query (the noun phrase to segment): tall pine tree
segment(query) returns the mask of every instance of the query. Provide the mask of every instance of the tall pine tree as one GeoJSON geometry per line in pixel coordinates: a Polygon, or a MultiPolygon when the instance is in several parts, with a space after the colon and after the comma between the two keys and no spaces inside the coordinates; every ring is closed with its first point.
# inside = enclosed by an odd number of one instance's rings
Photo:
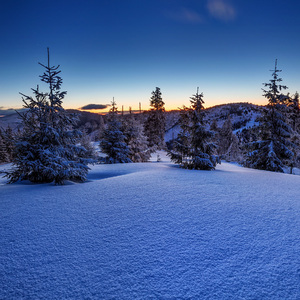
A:
{"type": "Polygon", "coordinates": [[[286,121],[285,115],[288,101],[288,96],[282,93],[282,90],[287,89],[287,86],[280,84],[282,80],[278,73],[282,71],[277,68],[277,59],[275,62],[275,68],[272,72],[272,78],[268,83],[264,83],[263,95],[268,101],[268,103],[261,118],[259,127],[258,140],[251,142],[246,146],[248,152],[244,164],[245,166],[253,168],[277,172],[284,172],[284,165],[289,165],[294,154],[291,150],[291,142],[289,141],[290,135],[290,128],[286,121]]]}
{"type": "Polygon", "coordinates": [[[17,139],[15,147],[15,154],[13,160],[13,168],[7,172],[5,176],[9,179],[9,184],[21,180],[28,180],[36,183],[55,182],[55,184],[62,184],[67,180],[83,182],[86,178],[89,169],[87,165],[91,160],[85,159],[86,149],[77,145],[82,132],[72,129],[78,119],[73,115],[66,112],[62,106],[62,102],[67,92],[61,90],[62,79],[60,76],[59,66],[55,67],[50,65],[49,48],[48,50],[48,65],[39,64],[46,70],[41,77],[42,81],[47,84],[49,90],[45,93],[41,92],[38,87],[33,90],[34,97],[21,94],[26,112],[19,114],[23,124],[23,131],[21,136],[17,139]]]}
{"type": "Polygon", "coordinates": [[[300,167],[300,109],[299,98],[299,94],[296,92],[294,96],[290,98],[290,102],[288,108],[288,113],[291,129],[291,135],[290,139],[292,143],[294,155],[290,162],[290,173],[292,173],[293,168],[296,167],[300,167]]]}
{"type": "Polygon", "coordinates": [[[213,170],[219,161],[217,156],[213,155],[216,148],[215,144],[211,142],[214,133],[206,128],[204,121],[204,106],[203,93],[199,94],[199,90],[197,87],[197,93],[190,98],[191,108],[184,108],[181,112],[180,122],[181,130],[177,138],[174,143],[174,148],[168,153],[174,163],[179,163],[181,167],[190,169],[209,170],[213,170]]]}
{"type": "Polygon", "coordinates": [[[148,114],[147,120],[145,122],[145,135],[147,136],[149,145],[151,152],[155,152],[156,150],[161,149],[165,146],[164,138],[165,134],[165,130],[166,124],[164,103],[162,99],[162,94],[159,87],[156,87],[156,91],[152,91],[152,95],[150,99],[150,107],[152,107],[148,114]]]}

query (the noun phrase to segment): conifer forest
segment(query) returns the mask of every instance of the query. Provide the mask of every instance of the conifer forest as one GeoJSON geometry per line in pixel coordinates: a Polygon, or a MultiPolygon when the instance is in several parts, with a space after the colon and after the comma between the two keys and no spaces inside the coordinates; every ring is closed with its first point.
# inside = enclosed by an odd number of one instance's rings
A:
{"type": "Polygon", "coordinates": [[[231,103],[205,109],[205,95],[195,86],[196,93],[189,97],[191,106],[184,106],[176,111],[166,111],[161,89],[157,86],[149,97],[150,110],[142,111],[119,111],[116,101],[113,97],[109,112],[105,115],[100,115],[78,111],[73,112],[63,109],[63,100],[67,93],[61,90],[63,81],[60,74],[59,66],[51,66],[48,48],[48,63],[39,65],[45,70],[39,79],[48,86],[48,91],[41,91],[39,86],[32,88],[33,96],[21,94],[24,110],[18,114],[20,122],[12,129],[10,124],[0,129],[0,163],[12,163],[12,168],[3,174],[10,183],[25,180],[38,183],[51,181],[61,185],[67,180],[82,182],[86,180],[90,164],[106,164],[147,162],[158,149],[166,151],[172,162],[185,169],[206,170],[214,170],[221,160],[238,163],[245,167],[276,172],[284,172],[293,173],[293,168],[300,168],[300,118],[299,93],[288,93],[288,87],[282,84],[282,80],[276,61],[269,80],[262,84],[262,93],[266,101],[266,105],[260,106],[244,103],[231,103]]]}

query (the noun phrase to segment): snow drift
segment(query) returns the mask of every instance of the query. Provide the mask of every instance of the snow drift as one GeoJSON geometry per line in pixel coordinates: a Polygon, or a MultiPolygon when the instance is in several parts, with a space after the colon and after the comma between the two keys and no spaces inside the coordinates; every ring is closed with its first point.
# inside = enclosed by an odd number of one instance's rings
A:
{"type": "Polygon", "coordinates": [[[0,231],[0,299],[195,299],[300,299],[300,208],[299,195],[300,177],[296,176],[242,168],[225,162],[214,171],[197,171],[180,169],[163,158],[163,162],[132,164],[100,165],[92,167],[88,182],[83,184],[70,183],[64,186],[49,184],[34,185],[29,183],[6,185],[4,179],[0,179],[0,231]]]}

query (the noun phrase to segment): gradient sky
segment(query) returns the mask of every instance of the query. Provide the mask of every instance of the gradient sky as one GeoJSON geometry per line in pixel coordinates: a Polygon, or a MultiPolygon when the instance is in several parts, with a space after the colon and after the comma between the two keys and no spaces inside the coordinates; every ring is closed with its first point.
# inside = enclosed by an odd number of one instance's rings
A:
{"type": "Polygon", "coordinates": [[[148,109],[151,93],[157,86],[161,88],[163,99],[168,110],[189,104],[189,97],[196,92],[197,85],[204,94],[205,107],[232,102],[249,102],[259,104],[266,104],[266,100],[262,97],[262,83],[270,80],[275,59],[278,58],[278,67],[283,70],[281,75],[291,94],[300,91],[300,1],[296,0],[109,0],[60,1],[28,0],[18,1],[10,0],[2,0],[0,12],[0,109],[22,107],[20,92],[31,96],[31,89],[39,84],[41,90],[47,91],[39,79],[44,69],[37,62],[47,63],[47,47],[50,47],[51,65],[61,65],[63,84],[62,89],[68,92],[63,104],[65,108],[77,108],[90,104],[109,104],[114,96],[118,107],[137,109],[140,101],[143,109],[148,109]]]}

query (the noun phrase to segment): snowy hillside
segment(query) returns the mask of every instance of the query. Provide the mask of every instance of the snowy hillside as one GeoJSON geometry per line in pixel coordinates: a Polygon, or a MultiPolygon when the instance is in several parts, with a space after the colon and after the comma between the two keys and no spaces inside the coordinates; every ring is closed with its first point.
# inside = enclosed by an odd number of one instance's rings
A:
{"type": "Polygon", "coordinates": [[[299,193],[300,177],[296,176],[242,168],[233,164],[223,163],[214,171],[197,171],[180,169],[171,163],[161,154],[162,162],[156,162],[156,156],[151,163],[103,165],[93,166],[89,176],[89,182],[82,184],[70,183],[64,186],[55,186],[51,184],[33,185],[29,183],[6,185],[4,179],[0,178],[0,258],[0,299],[300,299],[300,210],[299,193]]]}
{"type": "Polygon", "coordinates": [[[226,119],[227,119],[229,115],[232,121],[233,130],[241,129],[243,128],[252,127],[255,123],[256,118],[261,115],[261,109],[262,107],[255,105],[247,103],[233,103],[229,104],[220,105],[209,108],[205,111],[206,115],[206,119],[210,124],[213,119],[217,120],[218,127],[221,127],[226,119]]]}
{"type": "MultiPolygon", "coordinates": [[[[261,114],[261,109],[262,107],[255,105],[247,103],[234,103],[230,104],[219,105],[209,108],[205,110],[205,116],[204,120],[208,128],[215,119],[217,122],[217,127],[221,128],[226,119],[230,116],[234,132],[240,131],[245,128],[249,128],[259,124],[256,120],[261,114]]],[[[179,118],[179,112],[169,112],[166,116],[167,119],[165,139],[166,142],[177,137],[177,136],[180,131],[180,127],[177,123],[179,118]]]]}
{"type": "MultiPolygon", "coordinates": [[[[252,104],[244,103],[233,103],[231,104],[227,104],[215,106],[210,108],[206,109],[205,114],[205,119],[208,125],[215,119],[216,119],[219,127],[221,127],[224,122],[229,114],[231,118],[234,130],[253,126],[257,117],[261,114],[261,107],[252,104]]],[[[96,128],[104,121],[100,119],[104,118],[106,117],[95,113],[84,112],[76,110],[67,110],[71,113],[75,113],[79,114],[80,118],[79,126],[84,126],[88,129],[93,130],[91,129],[96,128]]],[[[175,132],[175,136],[177,136],[177,132],[179,128],[176,124],[178,121],[179,115],[179,111],[172,111],[166,113],[166,130],[167,128],[166,137],[167,142],[172,138],[172,133],[175,132]]],[[[7,128],[8,124],[11,128],[15,129],[21,125],[21,121],[17,113],[9,115],[0,118],[0,128],[7,128]]],[[[143,118],[143,115],[140,117],[143,118]]]]}
{"type": "Polygon", "coordinates": [[[21,126],[21,119],[20,119],[18,114],[16,113],[14,113],[9,115],[1,117],[0,118],[0,128],[6,129],[9,126],[14,130],[21,126]]]}

